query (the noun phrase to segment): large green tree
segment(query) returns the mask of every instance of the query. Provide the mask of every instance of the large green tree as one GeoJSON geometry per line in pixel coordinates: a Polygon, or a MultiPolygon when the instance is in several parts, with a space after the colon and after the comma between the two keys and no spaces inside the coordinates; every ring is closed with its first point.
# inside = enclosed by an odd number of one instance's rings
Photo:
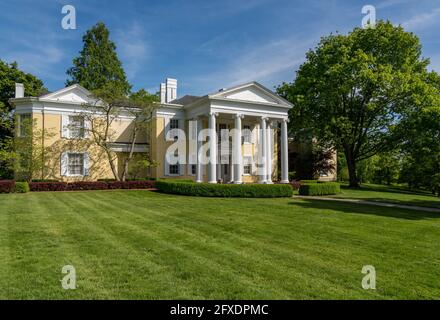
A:
{"type": "Polygon", "coordinates": [[[43,84],[43,82],[32,74],[21,71],[16,62],[8,63],[0,60],[0,155],[0,178],[12,178],[12,171],[8,165],[8,157],[12,155],[13,149],[12,151],[14,131],[13,108],[8,100],[15,97],[15,83],[23,83],[25,90],[25,96],[37,96],[47,91],[43,84]]]}
{"type": "Polygon", "coordinates": [[[406,182],[411,187],[418,188],[422,187],[430,190],[440,196],[440,76],[435,72],[431,72],[428,77],[428,81],[433,85],[435,94],[429,95],[431,102],[427,104],[417,113],[413,114],[413,116],[405,120],[404,125],[400,128],[404,137],[404,142],[402,146],[402,150],[404,155],[403,168],[401,176],[401,182],[406,182]]]}
{"type": "Polygon", "coordinates": [[[78,57],[74,58],[72,67],[67,70],[67,74],[70,78],[67,80],[66,85],[77,83],[90,90],[96,90],[104,88],[110,81],[113,86],[118,86],[118,90],[126,94],[130,93],[131,86],[127,80],[121,63],[116,52],[116,45],[109,39],[109,31],[103,22],[99,22],[85,33],[83,37],[83,47],[78,57]]]}
{"type": "Polygon", "coordinates": [[[366,29],[356,28],[347,35],[335,34],[322,38],[316,48],[307,52],[305,64],[301,64],[294,83],[285,83],[278,88],[278,92],[294,104],[290,114],[290,131],[299,137],[304,133],[311,134],[321,143],[326,142],[344,153],[346,159],[351,187],[359,187],[359,182],[356,173],[356,164],[380,152],[395,148],[405,138],[395,133],[402,120],[419,111],[433,93],[432,87],[427,80],[426,68],[429,61],[421,57],[421,46],[419,40],[414,34],[406,32],[399,26],[394,26],[388,22],[378,22],[375,28],[366,29]]]}

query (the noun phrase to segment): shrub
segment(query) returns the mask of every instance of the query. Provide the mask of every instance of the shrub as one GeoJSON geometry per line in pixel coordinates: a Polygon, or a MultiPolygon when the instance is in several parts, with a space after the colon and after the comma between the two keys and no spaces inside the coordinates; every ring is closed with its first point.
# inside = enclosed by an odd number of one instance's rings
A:
{"type": "Polygon", "coordinates": [[[65,191],[67,187],[67,183],[63,182],[31,182],[30,184],[29,182],[30,191],[65,191]]]}
{"type": "Polygon", "coordinates": [[[31,183],[32,182],[59,182],[59,180],[53,179],[32,179],[31,183]]]}
{"type": "Polygon", "coordinates": [[[28,183],[26,182],[16,182],[15,185],[15,193],[26,193],[30,191],[30,188],[28,183]]]}
{"type": "Polygon", "coordinates": [[[138,181],[127,181],[123,182],[119,181],[80,181],[68,183],[64,182],[30,182],[30,191],[68,191],[91,190],[121,189],[147,189],[154,188],[154,181],[148,180],[140,180],[138,181]]]}
{"type": "Polygon", "coordinates": [[[301,181],[293,180],[294,181],[290,181],[290,184],[294,191],[295,190],[299,190],[299,189],[301,185],[301,181]]]}
{"type": "Polygon", "coordinates": [[[335,182],[327,182],[323,183],[315,183],[305,184],[301,185],[299,189],[299,195],[314,196],[331,195],[340,193],[340,184],[335,182]]]}
{"type": "Polygon", "coordinates": [[[106,182],[96,181],[90,182],[92,181],[78,181],[76,182],[68,183],[67,186],[66,190],[68,191],[89,190],[103,190],[108,189],[108,185],[106,182]]]}
{"type": "Polygon", "coordinates": [[[295,180],[296,174],[296,172],[294,171],[290,171],[292,172],[288,172],[288,177],[289,181],[291,181],[295,180]]]}
{"type": "Polygon", "coordinates": [[[15,188],[15,181],[13,180],[0,180],[0,193],[9,193],[14,192],[15,188]]]}
{"type": "Polygon", "coordinates": [[[147,189],[154,188],[155,186],[155,182],[150,180],[133,180],[135,181],[116,182],[112,182],[108,183],[108,188],[111,189],[147,189]]]}
{"type": "Polygon", "coordinates": [[[186,179],[170,178],[163,178],[156,180],[159,181],[174,182],[179,183],[194,183],[194,181],[190,179],[186,179]]]}
{"type": "Polygon", "coordinates": [[[303,184],[320,183],[319,182],[318,180],[302,180],[300,182],[303,184]]]}
{"type": "Polygon", "coordinates": [[[160,180],[156,182],[156,187],[161,191],[165,193],[196,196],[209,197],[232,197],[257,198],[292,197],[293,191],[291,186],[287,184],[269,184],[265,185],[251,184],[243,184],[239,185],[229,184],[190,183],[186,183],[160,180]]]}

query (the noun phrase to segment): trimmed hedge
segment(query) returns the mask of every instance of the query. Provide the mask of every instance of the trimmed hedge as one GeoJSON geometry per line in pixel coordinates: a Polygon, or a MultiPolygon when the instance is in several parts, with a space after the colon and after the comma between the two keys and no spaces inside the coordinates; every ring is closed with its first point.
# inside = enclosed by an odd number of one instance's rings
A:
{"type": "Polygon", "coordinates": [[[321,183],[317,180],[300,180],[301,183],[306,184],[317,183],[321,183]]]}
{"type": "Polygon", "coordinates": [[[30,184],[29,182],[30,191],[65,191],[67,187],[67,183],[63,182],[31,182],[30,184]]]}
{"type": "Polygon", "coordinates": [[[155,181],[141,180],[139,181],[111,181],[107,182],[103,181],[81,181],[68,183],[64,182],[31,182],[29,186],[31,191],[68,191],[91,190],[96,190],[119,189],[147,189],[154,188],[155,181]]]}
{"type": "Polygon", "coordinates": [[[293,188],[288,184],[220,184],[198,183],[187,183],[181,182],[160,180],[156,182],[156,188],[165,193],[196,196],[207,197],[231,197],[254,198],[264,198],[287,197],[291,197],[293,194],[293,188]]]}
{"type": "Polygon", "coordinates": [[[30,191],[30,188],[28,182],[16,182],[15,185],[15,193],[26,193],[30,191]]]}
{"type": "Polygon", "coordinates": [[[326,182],[324,183],[314,183],[304,184],[300,186],[299,191],[299,195],[314,196],[331,195],[340,193],[340,184],[335,182],[326,182]]]}
{"type": "Polygon", "coordinates": [[[195,181],[191,179],[186,179],[170,178],[162,178],[157,181],[160,181],[170,182],[183,183],[195,183],[195,181]]]}
{"type": "Polygon", "coordinates": [[[0,193],[10,193],[14,192],[15,188],[15,184],[16,184],[14,180],[0,180],[0,193]]]}

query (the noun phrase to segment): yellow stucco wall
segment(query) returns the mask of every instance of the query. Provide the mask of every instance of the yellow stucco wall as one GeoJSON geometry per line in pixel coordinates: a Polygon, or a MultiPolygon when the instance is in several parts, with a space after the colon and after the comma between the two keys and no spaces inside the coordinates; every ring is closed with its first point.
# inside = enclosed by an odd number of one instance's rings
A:
{"type": "MultiPolygon", "coordinates": [[[[110,179],[114,178],[107,156],[102,149],[92,143],[92,139],[70,139],[61,137],[61,130],[62,116],[58,114],[44,113],[33,113],[32,118],[34,122],[34,135],[40,137],[35,143],[34,148],[46,148],[44,159],[45,167],[42,173],[37,172],[34,178],[39,179],[55,179],[63,181],[110,179]],[[84,177],[70,177],[61,175],[61,154],[66,151],[87,152],[89,155],[89,175],[84,177]]],[[[115,120],[111,127],[115,142],[129,142],[132,128],[131,120],[115,120]]],[[[114,163],[120,174],[123,164],[124,154],[117,152],[114,163]]],[[[137,143],[147,143],[147,133],[145,132],[138,135],[137,143]]],[[[146,173],[140,175],[140,177],[146,176],[146,173]]]]}
{"type": "MultiPolygon", "coordinates": [[[[35,130],[44,131],[44,138],[40,142],[35,144],[35,147],[46,147],[48,151],[45,157],[45,164],[44,172],[36,176],[37,179],[55,179],[64,181],[85,180],[109,179],[114,178],[106,155],[101,148],[93,144],[92,139],[69,139],[61,137],[61,130],[62,116],[58,114],[44,113],[33,113],[32,117],[35,123],[35,130]],[[89,176],[83,177],[71,177],[61,176],[61,154],[66,151],[88,152],[90,160],[89,176]]],[[[150,172],[144,172],[139,177],[150,176],[154,178],[165,178],[165,173],[164,162],[166,150],[174,142],[169,142],[165,141],[165,117],[154,117],[151,122],[151,126],[149,132],[143,132],[139,137],[137,143],[149,143],[150,149],[151,159],[157,161],[157,167],[150,168],[150,172]]],[[[252,144],[242,144],[242,152],[243,156],[252,156],[254,162],[252,175],[243,175],[242,180],[246,183],[258,182],[259,178],[256,174],[257,148],[255,142],[259,139],[254,131],[252,144]]],[[[129,142],[132,131],[132,125],[129,119],[115,120],[111,128],[114,133],[114,138],[115,142],[129,142]]],[[[273,161],[273,179],[275,180],[277,176],[277,152],[278,146],[276,142],[278,138],[275,130],[273,144],[274,148],[273,161]]],[[[114,163],[119,174],[122,170],[123,164],[126,154],[118,151],[114,163]]],[[[167,176],[177,179],[191,179],[195,180],[195,175],[188,174],[189,169],[188,165],[184,165],[184,174],[177,176],[167,176]]],[[[243,121],[243,125],[249,124],[252,128],[258,129],[260,124],[247,121],[243,121]]],[[[207,170],[207,166],[204,166],[203,173],[203,181],[208,181],[207,170]]],[[[223,120],[222,118],[221,123],[228,123],[232,129],[234,123],[230,120],[223,120]]],[[[208,128],[208,121],[206,118],[203,122],[203,128],[208,128]]],[[[185,128],[188,133],[188,121],[185,121],[185,128]]],[[[145,154],[140,152],[139,157],[145,154]]]]}

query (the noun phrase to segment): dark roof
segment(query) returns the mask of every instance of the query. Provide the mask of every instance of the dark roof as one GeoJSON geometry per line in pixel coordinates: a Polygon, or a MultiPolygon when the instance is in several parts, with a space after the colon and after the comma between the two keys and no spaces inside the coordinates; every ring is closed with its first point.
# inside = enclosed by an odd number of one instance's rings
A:
{"type": "Polygon", "coordinates": [[[186,95],[178,99],[173,100],[168,103],[170,103],[174,104],[187,105],[199,99],[200,97],[198,96],[186,95]]]}

